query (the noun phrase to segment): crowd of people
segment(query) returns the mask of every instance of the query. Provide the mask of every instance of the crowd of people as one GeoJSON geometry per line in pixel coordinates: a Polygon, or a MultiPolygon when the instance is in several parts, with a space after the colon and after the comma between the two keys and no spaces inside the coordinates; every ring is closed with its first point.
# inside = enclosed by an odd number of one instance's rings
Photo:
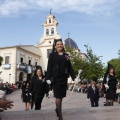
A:
{"type": "Polygon", "coordinates": [[[9,82],[3,83],[1,81],[0,86],[0,90],[3,90],[6,94],[10,94],[15,90],[17,89],[17,85],[16,84],[12,84],[8,83],[9,82]]]}

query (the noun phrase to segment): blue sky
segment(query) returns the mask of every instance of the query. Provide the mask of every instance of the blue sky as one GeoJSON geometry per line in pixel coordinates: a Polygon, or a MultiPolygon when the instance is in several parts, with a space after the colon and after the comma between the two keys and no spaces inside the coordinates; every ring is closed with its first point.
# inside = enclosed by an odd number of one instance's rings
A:
{"type": "Polygon", "coordinates": [[[67,1],[59,0],[0,0],[0,47],[17,45],[21,44],[26,45],[24,44],[35,45],[40,42],[39,40],[43,33],[43,27],[41,26],[46,17],[49,13],[50,6],[53,9],[52,14],[56,16],[57,21],[59,22],[58,29],[57,29],[63,40],[64,40],[68,37],[67,33],[70,32],[70,36],[78,45],[81,52],[86,52],[84,45],[87,44],[92,47],[94,53],[98,56],[104,56],[100,59],[105,63],[113,58],[117,58],[118,56],[118,51],[120,48],[120,0],[65,0],[67,1]]]}

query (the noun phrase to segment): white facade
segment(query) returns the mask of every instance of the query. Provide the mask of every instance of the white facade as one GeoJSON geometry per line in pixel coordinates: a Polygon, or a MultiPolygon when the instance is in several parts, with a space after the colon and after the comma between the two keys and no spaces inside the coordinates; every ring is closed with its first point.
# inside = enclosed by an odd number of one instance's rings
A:
{"type": "Polygon", "coordinates": [[[46,17],[46,19],[42,25],[44,28],[44,32],[41,38],[40,39],[40,44],[37,44],[37,48],[41,49],[40,50],[41,57],[40,62],[42,66],[44,72],[45,71],[47,70],[47,65],[49,53],[51,52],[54,41],[54,39],[59,39],[62,37],[58,34],[57,29],[57,27],[58,23],[54,16],[50,14],[46,17]]]}
{"type": "Polygon", "coordinates": [[[32,45],[26,45],[24,46],[14,46],[2,48],[0,48],[0,56],[3,57],[4,61],[3,59],[2,66],[0,68],[0,72],[1,72],[0,76],[0,80],[5,83],[5,82],[14,83],[17,81],[22,80],[26,80],[27,78],[27,74],[28,74],[32,72],[32,68],[36,65],[34,64],[40,65],[40,50],[34,46],[32,45]],[[30,66],[29,64],[30,62],[30,66]]]}

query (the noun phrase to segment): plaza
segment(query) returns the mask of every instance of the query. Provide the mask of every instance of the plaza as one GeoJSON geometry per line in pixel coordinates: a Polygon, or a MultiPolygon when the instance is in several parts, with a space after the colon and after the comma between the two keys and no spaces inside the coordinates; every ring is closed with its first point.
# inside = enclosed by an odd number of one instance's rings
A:
{"type": "MultiPolygon", "coordinates": [[[[120,119],[120,48],[120,33],[119,35],[120,27],[120,1],[116,0],[74,0],[68,0],[64,1],[58,0],[49,0],[51,1],[43,0],[0,0],[0,71],[0,90],[4,91],[6,95],[6,100],[13,101],[14,106],[10,109],[2,111],[2,106],[0,108],[0,120],[61,120],[63,114],[63,120],[116,120],[120,119]],[[21,97],[21,95],[24,99],[21,88],[21,83],[26,81],[32,83],[31,79],[36,73],[38,67],[42,68],[42,71],[46,79],[43,79],[42,75],[37,78],[43,81],[51,80],[55,81],[62,77],[54,77],[51,73],[56,73],[58,70],[53,68],[60,68],[57,74],[63,76],[59,73],[74,73],[69,69],[72,65],[75,75],[70,74],[68,81],[68,87],[67,96],[63,99],[62,106],[62,115],[61,112],[61,96],[56,98],[56,106],[55,103],[55,98],[51,95],[48,99],[45,95],[42,103],[41,110],[33,110],[36,108],[31,109],[25,108],[25,104],[21,97]],[[92,92],[96,97],[93,98],[97,104],[99,96],[104,96],[104,92],[106,94],[106,98],[102,97],[99,101],[99,107],[91,107],[91,102],[86,98],[90,98],[88,89],[90,81],[94,81],[97,83],[97,87],[91,85],[92,92]],[[51,51],[65,55],[66,63],[70,65],[61,64],[63,59],[57,59],[51,60],[53,64],[50,65],[52,71],[49,71],[48,63],[51,51]],[[56,42],[58,40],[62,40],[61,46],[65,48],[58,51],[56,42]],[[111,106],[104,106],[107,99],[111,106]],[[118,102],[115,101],[113,106],[114,96],[118,102]],[[64,54],[64,49],[69,56],[64,54]],[[47,79],[47,73],[51,74],[47,79]],[[59,118],[55,115],[59,112],[59,118]],[[110,63],[112,67],[108,67],[110,63]]],[[[24,95],[27,97],[33,95],[35,103],[35,100],[34,88],[31,92],[24,95]]],[[[37,84],[40,92],[43,90],[47,91],[46,87],[41,87],[37,84]]],[[[28,93],[29,91],[28,84],[26,82],[25,88],[28,93]]],[[[60,90],[60,91],[65,90],[63,85],[60,90]]],[[[59,89],[55,91],[53,87],[54,92],[59,92],[59,89]]],[[[6,103],[7,107],[12,104],[6,103]]],[[[49,83],[49,91],[51,85],[49,83]]],[[[37,107],[41,107],[39,103],[37,107]]],[[[59,88],[57,85],[55,88],[59,88]]],[[[5,105],[1,101],[2,105],[5,105]]]]}
{"type": "MultiPolygon", "coordinates": [[[[105,101],[105,98],[100,98],[99,105],[99,107],[95,108],[97,107],[91,108],[90,106],[90,102],[87,102],[86,95],[87,94],[73,92],[73,93],[70,91],[67,92],[67,97],[63,99],[63,116],[64,120],[118,120],[120,116],[119,112],[120,110],[120,105],[116,102],[115,102],[113,107],[106,107],[103,105],[105,101]]],[[[58,120],[57,116],[56,118],[55,107],[54,99],[52,96],[49,98],[44,97],[42,105],[42,109],[38,111],[33,110],[25,111],[24,106],[24,104],[21,99],[21,90],[18,90],[7,96],[7,99],[15,101],[14,102],[14,107],[11,109],[0,113],[0,116],[1,120],[49,120],[58,120]]]]}

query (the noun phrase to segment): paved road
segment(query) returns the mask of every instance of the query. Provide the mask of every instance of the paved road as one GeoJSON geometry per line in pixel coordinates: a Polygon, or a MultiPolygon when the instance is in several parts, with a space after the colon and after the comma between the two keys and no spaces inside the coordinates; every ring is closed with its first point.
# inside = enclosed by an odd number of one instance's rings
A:
{"type": "MultiPolygon", "coordinates": [[[[100,106],[97,108],[92,108],[90,107],[90,103],[87,102],[86,98],[86,94],[78,93],[72,93],[68,91],[67,96],[63,101],[63,114],[64,120],[116,120],[120,119],[120,105],[117,103],[115,103],[113,107],[105,107],[103,106],[103,102],[106,100],[103,98],[100,99],[100,106]]],[[[58,120],[54,111],[55,108],[54,99],[53,97],[48,98],[50,99],[44,98],[42,105],[42,110],[38,111],[33,110],[25,111],[24,104],[20,98],[21,92],[19,89],[18,91],[16,91],[7,97],[9,99],[14,101],[14,107],[10,110],[8,110],[2,113],[0,113],[0,116],[1,120],[49,120],[58,120]]]]}

